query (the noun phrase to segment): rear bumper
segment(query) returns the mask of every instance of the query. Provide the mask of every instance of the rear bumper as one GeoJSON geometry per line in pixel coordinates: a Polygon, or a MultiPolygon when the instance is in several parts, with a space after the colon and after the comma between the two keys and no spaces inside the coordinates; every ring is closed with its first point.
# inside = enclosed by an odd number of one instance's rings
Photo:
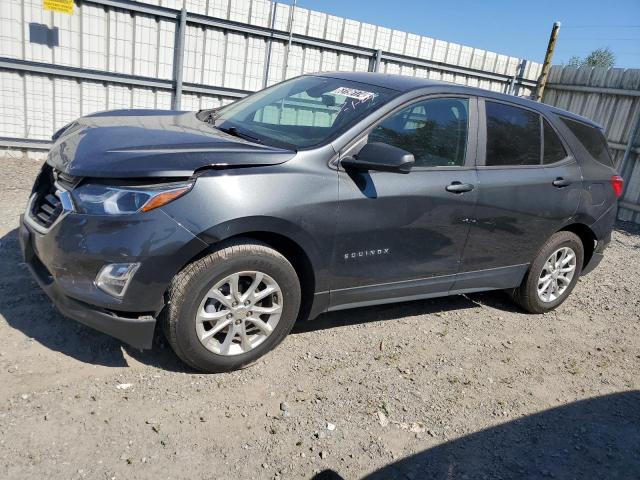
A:
{"type": "Polygon", "coordinates": [[[604,241],[600,241],[597,245],[595,250],[592,255],[589,261],[582,270],[581,275],[586,275],[593,271],[600,263],[604,257],[604,253],[606,249],[610,242],[610,234],[604,241]]]}
{"type": "Polygon", "coordinates": [[[108,310],[79,301],[66,295],[34,251],[32,244],[32,233],[24,223],[22,216],[20,220],[19,237],[20,246],[24,260],[37,282],[62,314],[83,324],[120,340],[136,348],[147,349],[151,348],[155,329],[156,319],[149,315],[122,317],[108,310]]]}
{"type": "Polygon", "coordinates": [[[617,204],[613,204],[594,222],[589,225],[597,240],[597,245],[589,261],[582,270],[581,275],[586,275],[593,271],[600,263],[604,257],[604,253],[611,241],[613,228],[616,220],[617,210],[617,204]]]}
{"type": "Polygon", "coordinates": [[[583,269],[581,273],[581,275],[586,275],[593,271],[600,263],[604,257],[604,253],[598,253],[594,252],[589,262],[583,269]]]}

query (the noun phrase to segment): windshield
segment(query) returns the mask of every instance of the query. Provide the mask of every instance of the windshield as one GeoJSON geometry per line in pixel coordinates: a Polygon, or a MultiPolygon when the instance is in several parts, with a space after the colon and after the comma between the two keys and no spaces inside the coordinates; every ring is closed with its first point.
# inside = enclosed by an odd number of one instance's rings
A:
{"type": "Polygon", "coordinates": [[[261,143],[299,149],[317,146],[325,143],[386,102],[399,92],[392,90],[367,84],[344,80],[318,76],[304,76],[286,81],[251,95],[225,107],[218,112],[209,112],[200,118],[205,121],[210,121],[216,127],[228,133],[261,143]]]}

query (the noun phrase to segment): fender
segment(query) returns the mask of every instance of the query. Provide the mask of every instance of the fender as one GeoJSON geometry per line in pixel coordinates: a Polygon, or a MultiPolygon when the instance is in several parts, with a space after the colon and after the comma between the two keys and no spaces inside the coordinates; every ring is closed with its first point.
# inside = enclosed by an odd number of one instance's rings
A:
{"type": "Polygon", "coordinates": [[[280,218],[268,216],[251,216],[247,217],[241,217],[218,224],[195,235],[210,246],[232,237],[260,232],[276,234],[285,237],[299,246],[306,254],[312,266],[315,282],[315,289],[320,292],[328,290],[328,272],[333,246],[329,244],[322,249],[308,232],[291,222],[280,218]]]}

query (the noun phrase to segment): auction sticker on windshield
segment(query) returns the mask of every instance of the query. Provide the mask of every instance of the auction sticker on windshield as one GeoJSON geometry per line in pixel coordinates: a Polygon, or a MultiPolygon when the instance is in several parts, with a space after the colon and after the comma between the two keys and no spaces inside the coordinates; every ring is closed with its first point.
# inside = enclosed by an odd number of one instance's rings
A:
{"type": "Polygon", "coordinates": [[[345,96],[350,98],[354,98],[361,101],[368,100],[374,97],[375,93],[362,90],[344,87],[339,87],[329,93],[331,94],[345,96]]]}

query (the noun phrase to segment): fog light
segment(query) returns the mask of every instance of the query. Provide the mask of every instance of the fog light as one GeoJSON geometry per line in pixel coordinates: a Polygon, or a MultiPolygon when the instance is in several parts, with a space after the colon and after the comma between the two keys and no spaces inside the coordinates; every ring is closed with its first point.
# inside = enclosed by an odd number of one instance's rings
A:
{"type": "Polygon", "coordinates": [[[123,297],[130,282],[140,265],[140,263],[116,263],[105,265],[98,274],[95,281],[96,286],[108,294],[119,298],[123,297]]]}

